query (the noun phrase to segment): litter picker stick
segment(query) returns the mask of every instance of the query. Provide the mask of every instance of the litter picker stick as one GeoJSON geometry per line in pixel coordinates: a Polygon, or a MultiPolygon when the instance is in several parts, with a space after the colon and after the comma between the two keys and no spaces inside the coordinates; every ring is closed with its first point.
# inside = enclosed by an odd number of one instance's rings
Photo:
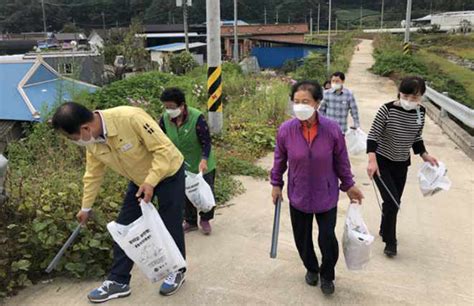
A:
{"type": "Polygon", "coordinates": [[[275,207],[274,221],[273,226],[272,239],[270,255],[271,258],[276,258],[277,256],[277,249],[279,230],[280,217],[281,205],[281,198],[278,198],[275,207]]]}
{"type": "Polygon", "coordinates": [[[373,179],[372,182],[376,196],[377,201],[381,210],[383,216],[383,210],[378,197],[378,194],[375,187],[374,180],[376,178],[378,178],[383,186],[384,187],[394,203],[397,207],[399,209],[400,209],[400,205],[393,195],[388,187],[382,179],[380,175],[375,174],[373,179]]]}
{"type": "Polygon", "coordinates": [[[397,206],[399,210],[400,209],[400,205],[393,195],[389,188],[388,187],[382,179],[381,176],[377,176],[380,181],[385,189],[386,189],[387,192],[396,206],[397,206]]]}
{"type": "Polygon", "coordinates": [[[67,248],[71,245],[79,233],[81,229],[82,225],[82,223],[80,223],[69,237],[66,242],[59,251],[50,263],[45,271],[49,273],[56,267],[67,248]]]}

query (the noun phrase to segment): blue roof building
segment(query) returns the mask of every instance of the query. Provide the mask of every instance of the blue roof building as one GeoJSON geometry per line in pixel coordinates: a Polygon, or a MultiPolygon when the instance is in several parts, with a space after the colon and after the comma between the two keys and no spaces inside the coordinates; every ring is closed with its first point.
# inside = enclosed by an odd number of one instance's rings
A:
{"type": "Polygon", "coordinates": [[[26,60],[12,60],[4,62],[0,61],[0,120],[25,121],[37,121],[41,120],[41,111],[48,110],[52,108],[56,103],[71,100],[74,95],[82,91],[93,92],[99,87],[90,84],[63,77],[40,58],[32,61],[26,60]]]}
{"type": "Polygon", "coordinates": [[[292,42],[276,41],[268,39],[256,38],[251,38],[251,40],[255,42],[255,46],[252,48],[251,55],[256,57],[260,68],[267,69],[278,69],[282,67],[286,61],[295,60],[301,63],[304,58],[308,57],[311,52],[316,52],[325,54],[327,50],[327,46],[323,45],[317,45],[313,44],[292,42]]]}

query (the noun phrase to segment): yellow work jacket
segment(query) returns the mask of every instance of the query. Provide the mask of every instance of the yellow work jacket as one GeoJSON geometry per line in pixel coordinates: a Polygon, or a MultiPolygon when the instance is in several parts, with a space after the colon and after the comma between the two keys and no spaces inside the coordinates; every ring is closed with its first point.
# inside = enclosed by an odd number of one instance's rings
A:
{"type": "Polygon", "coordinates": [[[154,186],[164,179],[173,175],[179,170],[183,163],[183,156],[163,132],[155,120],[141,108],[126,106],[121,106],[99,112],[103,121],[106,142],[91,144],[86,147],[86,170],[83,178],[84,188],[82,208],[90,208],[95,200],[100,188],[107,167],[115,171],[140,186],[144,182],[154,186]]]}

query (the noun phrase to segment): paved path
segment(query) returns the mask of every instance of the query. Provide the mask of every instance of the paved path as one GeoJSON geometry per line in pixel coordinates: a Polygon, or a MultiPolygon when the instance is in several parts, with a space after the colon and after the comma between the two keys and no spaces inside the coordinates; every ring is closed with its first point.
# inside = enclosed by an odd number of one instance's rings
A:
{"type": "MultiPolygon", "coordinates": [[[[189,270],[187,281],[179,293],[171,297],[159,297],[157,284],[150,284],[139,271],[135,271],[132,284],[133,293],[129,298],[107,302],[110,305],[206,304],[211,305],[272,304],[353,304],[370,305],[374,304],[473,305],[473,163],[441,131],[432,121],[428,119],[424,135],[428,150],[447,164],[453,184],[451,191],[439,194],[431,198],[423,198],[419,192],[416,175],[421,162],[416,157],[410,170],[402,210],[399,216],[399,257],[388,260],[383,254],[383,244],[378,236],[374,243],[371,262],[366,270],[357,272],[346,270],[342,253],[336,270],[336,294],[329,298],[324,297],[318,288],[307,286],[304,281],[304,269],[293,242],[287,202],[283,205],[278,259],[269,259],[273,211],[270,198],[269,182],[240,177],[248,192],[230,201],[235,205],[218,210],[213,235],[207,238],[195,231],[186,237],[187,243],[189,270]]],[[[347,76],[347,86],[353,90],[360,105],[363,129],[367,131],[379,105],[394,98],[397,92],[393,81],[373,75],[366,70],[373,64],[371,42],[366,40],[360,44],[360,51],[356,51],[347,76]]],[[[21,291],[19,295],[7,301],[6,305],[88,305],[86,293],[101,282],[79,282],[68,280],[55,280],[49,284],[40,284],[21,291]]],[[[373,190],[365,174],[366,156],[352,157],[353,169],[358,183],[365,194],[364,211],[366,222],[373,233],[377,233],[380,215],[373,190]]],[[[337,235],[341,240],[344,218],[348,201],[344,194],[339,204],[337,235]]],[[[263,166],[270,167],[272,160],[271,156],[260,161],[263,166]]]]}

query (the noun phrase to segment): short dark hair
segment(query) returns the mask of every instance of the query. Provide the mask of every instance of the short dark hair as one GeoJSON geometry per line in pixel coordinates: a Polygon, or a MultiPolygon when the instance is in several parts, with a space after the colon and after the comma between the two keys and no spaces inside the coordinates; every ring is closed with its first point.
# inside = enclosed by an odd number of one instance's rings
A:
{"type": "Polygon", "coordinates": [[[327,87],[325,86],[329,84],[330,86],[331,82],[330,80],[326,80],[323,85],[323,88],[327,87]]]}
{"type": "Polygon", "coordinates": [[[334,72],[331,76],[331,80],[332,78],[333,77],[338,77],[343,81],[345,81],[345,74],[343,72],[337,71],[338,72],[334,72]]]}
{"type": "Polygon", "coordinates": [[[400,84],[399,87],[399,92],[403,93],[404,94],[422,95],[424,94],[426,90],[426,86],[425,81],[423,78],[416,76],[409,76],[402,79],[400,84]]]}
{"type": "Polygon", "coordinates": [[[186,103],[185,96],[184,92],[180,89],[175,87],[170,87],[172,88],[166,88],[163,92],[160,97],[161,102],[174,102],[179,106],[186,103]]]}
{"type": "Polygon", "coordinates": [[[81,126],[86,123],[92,122],[94,118],[94,113],[84,106],[78,103],[72,102],[66,102],[57,108],[51,120],[52,126],[55,130],[61,130],[69,134],[74,134],[79,133],[81,126]]]}
{"type": "Polygon", "coordinates": [[[315,101],[320,101],[323,99],[323,95],[322,88],[319,84],[318,82],[314,81],[306,80],[302,80],[304,81],[299,81],[292,86],[291,93],[291,100],[293,100],[296,92],[301,90],[304,91],[308,91],[312,96],[315,101]]]}

